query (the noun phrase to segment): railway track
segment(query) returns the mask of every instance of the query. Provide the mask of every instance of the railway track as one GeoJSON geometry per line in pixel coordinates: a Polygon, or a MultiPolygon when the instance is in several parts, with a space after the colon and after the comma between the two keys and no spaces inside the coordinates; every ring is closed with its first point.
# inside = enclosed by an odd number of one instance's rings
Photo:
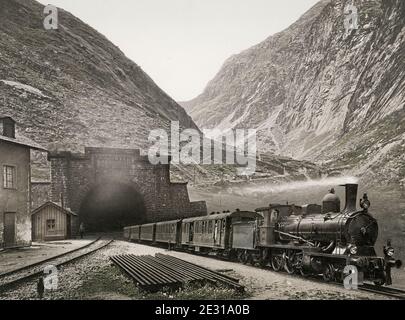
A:
{"type": "Polygon", "coordinates": [[[403,290],[395,288],[379,286],[368,284],[363,284],[365,285],[359,287],[359,290],[373,293],[390,297],[396,298],[401,300],[405,300],[405,290],[403,290]]]}
{"type": "Polygon", "coordinates": [[[100,250],[111,244],[115,240],[103,240],[99,238],[84,246],[67,252],[41,261],[6,273],[0,274],[0,293],[8,290],[22,283],[36,278],[43,275],[45,267],[52,265],[57,268],[76,261],[100,250]]]}

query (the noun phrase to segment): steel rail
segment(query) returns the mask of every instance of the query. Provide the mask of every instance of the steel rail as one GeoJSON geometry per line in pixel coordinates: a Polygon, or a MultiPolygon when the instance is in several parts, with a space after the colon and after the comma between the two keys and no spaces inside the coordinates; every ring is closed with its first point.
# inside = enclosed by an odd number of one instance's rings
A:
{"type": "Polygon", "coordinates": [[[396,298],[401,300],[405,300],[405,290],[403,290],[396,288],[387,287],[374,285],[369,284],[365,284],[361,286],[359,286],[359,290],[369,292],[386,296],[396,298]]]}
{"type": "MultiPolygon", "coordinates": [[[[23,275],[5,283],[0,284],[0,292],[4,292],[17,285],[21,283],[43,275],[43,270],[39,269],[41,270],[36,271],[23,275]]],[[[56,268],[69,264],[83,258],[100,250],[106,247],[111,244],[115,240],[109,240],[104,244],[93,249],[85,252],[84,253],[54,264],[56,268]]],[[[88,249],[92,245],[96,244],[101,239],[97,239],[99,240],[94,241],[90,244],[78,249],[73,250],[70,254],[78,253],[78,251],[88,249]]],[[[60,255],[51,259],[47,259],[42,262],[43,265],[50,262],[53,260],[57,260],[62,257],[65,257],[69,254],[65,253],[67,254],[60,255]]],[[[34,269],[41,264],[37,263],[30,269],[34,269]]],[[[24,267],[23,271],[28,270],[28,266],[24,267]]],[[[15,272],[10,275],[12,275],[17,272],[15,272]]]]}
{"type": "Polygon", "coordinates": [[[122,255],[109,258],[128,275],[132,278],[137,285],[144,289],[161,289],[167,287],[181,287],[188,282],[198,282],[207,281],[216,284],[220,283],[238,290],[242,292],[245,288],[236,281],[223,276],[217,272],[198,266],[177,258],[156,253],[156,257],[150,256],[122,255]]]}
{"type": "Polygon", "coordinates": [[[98,237],[98,238],[83,246],[66,252],[37,262],[16,269],[3,273],[0,274],[0,281],[4,278],[13,274],[18,273],[22,271],[27,270],[42,264],[67,255],[78,251],[86,248],[92,245],[101,239],[101,237],[98,237]]]}
{"type": "Polygon", "coordinates": [[[240,281],[231,280],[221,274],[199,266],[195,265],[183,260],[170,256],[164,256],[157,253],[157,257],[168,264],[171,263],[177,267],[187,267],[191,270],[197,274],[199,274],[206,279],[212,282],[216,283],[220,282],[224,284],[232,287],[235,289],[242,291],[244,290],[244,287],[238,283],[240,281]],[[181,265],[180,263],[181,260],[181,265]]]}

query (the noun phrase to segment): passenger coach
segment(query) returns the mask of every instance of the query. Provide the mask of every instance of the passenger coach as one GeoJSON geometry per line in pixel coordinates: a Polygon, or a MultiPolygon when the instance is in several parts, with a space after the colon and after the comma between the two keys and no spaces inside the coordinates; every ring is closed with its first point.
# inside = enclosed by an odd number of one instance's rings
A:
{"type": "Polygon", "coordinates": [[[155,232],[156,224],[154,223],[150,223],[152,224],[148,224],[142,225],[140,227],[140,241],[155,242],[155,232]]]}
{"type": "Polygon", "coordinates": [[[138,224],[138,226],[134,226],[126,227],[124,229],[124,237],[125,239],[129,239],[131,241],[139,242],[140,240],[140,232],[141,228],[138,224]]]}
{"type": "Polygon", "coordinates": [[[181,220],[176,220],[172,221],[162,222],[156,223],[155,238],[155,242],[157,243],[161,243],[174,244],[174,245],[178,244],[180,240],[181,230],[181,220]]]}
{"type": "Polygon", "coordinates": [[[181,245],[195,250],[196,251],[205,251],[210,249],[225,250],[232,250],[233,234],[233,226],[242,222],[253,222],[261,216],[257,212],[241,211],[235,211],[237,212],[213,215],[187,219],[182,220],[182,226],[181,245]]]}

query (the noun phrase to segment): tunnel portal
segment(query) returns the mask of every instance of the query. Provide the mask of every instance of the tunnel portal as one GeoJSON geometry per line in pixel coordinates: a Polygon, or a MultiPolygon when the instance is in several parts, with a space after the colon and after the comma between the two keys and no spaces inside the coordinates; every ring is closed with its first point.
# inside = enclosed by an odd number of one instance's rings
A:
{"type": "Polygon", "coordinates": [[[51,163],[51,201],[60,202],[78,215],[78,225],[82,222],[88,225],[86,229],[97,231],[116,229],[129,225],[146,222],[157,222],[206,215],[207,209],[205,201],[190,202],[186,183],[174,183],[170,181],[170,164],[151,165],[147,156],[141,155],[140,150],[134,149],[100,148],[86,147],[84,153],[75,153],[63,151],[49,152],[48,159],[51,163]]]}
{"type": "Polygon", "coordinates": [[[146,222],[146,210],[143,197],[135,188],[129,185],[117,183],[105,183],[107,184],[97,186],[88,192],[81,205],[79,215],[87,230],[91,232],[119,231],[125,226],[141,224],[146,222]]]}

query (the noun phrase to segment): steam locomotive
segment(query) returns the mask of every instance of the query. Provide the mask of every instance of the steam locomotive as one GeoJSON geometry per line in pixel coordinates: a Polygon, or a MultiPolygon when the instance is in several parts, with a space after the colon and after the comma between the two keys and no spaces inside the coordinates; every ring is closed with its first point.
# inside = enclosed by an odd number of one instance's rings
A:
{"type": "Polygon", "coordinates": [[[265,266],[271,266],[275,272],[285,270],[289,274],[297,273],[304,276],[311,275],[321,275],[325,281],[343,281],[348,266],[355,267],[364,280],[373,282],[378,285],[391,284],[390,271],[392,267],[400,267],[403,262],[394,259],[394,250],[390,247],[384,257],[377,256],[374,246],[378,237],[378,224],[365,204],[361,210],[356,209],[358,184],[348,184],[344,185],[346,192],[346,207],[341,211],[339,197],[332,191],[323,198],[322,205],[310,204],[303,206],[272,204],[267,207],[257,209],[253,212],[238,210],[232,213],[217,214],[200,217],[155,223],[124,228],[124,238],[130,241],[167,245],[173,248],[220,256],[246,264],[265,266]]]}

